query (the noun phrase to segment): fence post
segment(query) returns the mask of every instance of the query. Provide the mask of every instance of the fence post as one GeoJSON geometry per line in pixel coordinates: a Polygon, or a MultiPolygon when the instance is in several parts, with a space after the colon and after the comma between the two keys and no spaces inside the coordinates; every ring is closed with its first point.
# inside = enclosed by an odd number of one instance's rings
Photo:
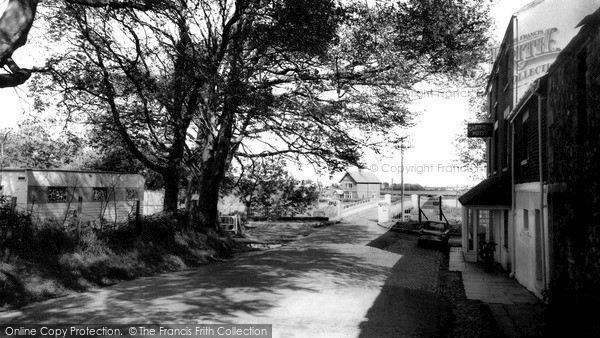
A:
{"type": "Polygon", "coordinates": [[[418,221],[420,225],[422,221],[421,213],[420,198],[420,195],[418,195],[417,208],[418,206],[418,221]]]}
{"type": "Polygon", "coordinates": [[[343,205],[341,201],[337,201],[336,203],[337,219],[339,221],[341,221],[343,210],[343,205]]]}
{"type": "Polygon", "coordinates": [[[140,218],[141,203],[138,199],[136,202],[136,209],[135,218],[136,222],[139,222],[140,218]]]}
{"type": "MultiPolygon", "coordinates": [[[[3,254],[3,258],[6,262],[9,258],[11,253],[10,247],[14,244],[11,242],[13,235],[13,230],[14,222],[11,221],[10,224],[7,225],[6,230],[6,243],[3,254]]],[[[17,197],[12,197],[11,200],[10,207],[9,211],[10,210],[9,214],[11,218],[15,216],[16,213],[17,197]]]]}
{"type": "Polygon", "coordinates": [[[142,231],[142,225],[140,219],[141,202],[138,199],[136,202],[135,221],[135,226],[138,233],[141,233],[142,231]]]}
{"type": "Polygon", "coordinates": [[[442,211],[442,196],[439,196],[439,220],[442,221],[443,214],[442,211]]]}
{"type": "Polygon", "coordinates": [[[83,200],[82,196],[79,196],[78,198],[77,211],[76,215],[77,227],[77,240],[79,243],[81,236],[81,222],[79,218],[79,216],[82,212],[82,206],[83,200]]]}
{"type": "Polygon", "coordinates": [[[11,200],[10,210],[12,217],[16,213],[17,199],[17,197],[12,197],[11,200]]]}
{"type": "Polygon", "coordinates": [[[79,196],[78,199],[77,212],[79,215],[82,211],[82,204],[83,200],[82,196],[79,196]]]}
{"type": "Polygon", "coordinates": [[[381,201],[383,202],[378,202],[378,222],[381,223],[389,222],[390,220],[390,212],[391,208],[389,203],[386,201],[381,201]]]}

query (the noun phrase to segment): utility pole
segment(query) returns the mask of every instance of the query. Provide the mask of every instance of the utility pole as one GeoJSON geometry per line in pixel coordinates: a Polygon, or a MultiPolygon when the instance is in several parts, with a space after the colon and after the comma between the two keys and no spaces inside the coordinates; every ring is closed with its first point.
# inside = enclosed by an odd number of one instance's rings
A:
{"type": "Polygon", "coordinates": [[[404,222],[404,195],[404,167],[403,163],[404,163],[403,159],[404,155],[404,145],[402,142],[401,147],[401,196],[401,222],[404,222]]]}

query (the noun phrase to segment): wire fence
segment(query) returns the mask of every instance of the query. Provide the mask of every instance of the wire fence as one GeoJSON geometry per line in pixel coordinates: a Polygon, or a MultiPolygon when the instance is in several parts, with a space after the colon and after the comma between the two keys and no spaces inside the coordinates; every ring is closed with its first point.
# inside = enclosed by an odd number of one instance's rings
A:
{"type": "Polygon", "coordinates": [[[9,203],[0,204],[0,209],[29,215],[37,223],[52,222],[63,224],[77,222],[83,222],[90,223],[93,227],[110,224],[122,223],[140,219],[141,217],[155,214],[163,210],[163,204],[148,204],[138,200],[118,201],[109,201],[102,203],[95,202],[93,203],[89,202],[32,204],[25,204],[17,203],[16,198],[12,198],[12,205],[9,203]]]}

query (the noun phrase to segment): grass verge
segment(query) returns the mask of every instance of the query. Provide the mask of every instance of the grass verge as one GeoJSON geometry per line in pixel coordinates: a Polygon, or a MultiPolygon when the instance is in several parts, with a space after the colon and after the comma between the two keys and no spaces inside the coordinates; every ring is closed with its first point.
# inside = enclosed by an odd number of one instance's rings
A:
{"type": "Polygon", "coordinates": [[[121,281],[172,271],[178,271],[205,264],[230,255],[234,246],[230,237],[210,229],[203,229],[195,224],[187,214],[162,214],[143,219],[137,224],[124,224],[117,227],[95,229],[83,224],[60,226],[54,223],[35,224],[25,215],[0,219],[0,246],[3,259],[0,263],[0,311],[23,306],[30,303],[84,291],[94,287],[111,285],[121,281]]]}

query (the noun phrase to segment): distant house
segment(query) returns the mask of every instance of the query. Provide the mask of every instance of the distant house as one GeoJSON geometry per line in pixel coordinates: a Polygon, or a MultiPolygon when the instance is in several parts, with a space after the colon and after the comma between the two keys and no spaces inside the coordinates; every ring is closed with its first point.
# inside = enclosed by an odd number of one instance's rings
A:
{"type": "Polygon", "coordinates": [[[52,219],[63,221],[75,212],[79,220],[91,220],[103,218],[110,221],[125,221],[135,210],[137,201],[143,202],[145,179],[142,175],[125,173],[60,170],[11,169],[2,169],[0,173],[0,195],[16,198],[17,211],[28,212],[40,219],[52,219]]]}
{"type": "Polygon", "coordinates": [[[343,198],[352,199],[379,198],[381,189],[381,181],[371,172],[360,170],[357,172],[347,172],[343,177],[340,182],[341,187],[343,191],[343,198]]]}

